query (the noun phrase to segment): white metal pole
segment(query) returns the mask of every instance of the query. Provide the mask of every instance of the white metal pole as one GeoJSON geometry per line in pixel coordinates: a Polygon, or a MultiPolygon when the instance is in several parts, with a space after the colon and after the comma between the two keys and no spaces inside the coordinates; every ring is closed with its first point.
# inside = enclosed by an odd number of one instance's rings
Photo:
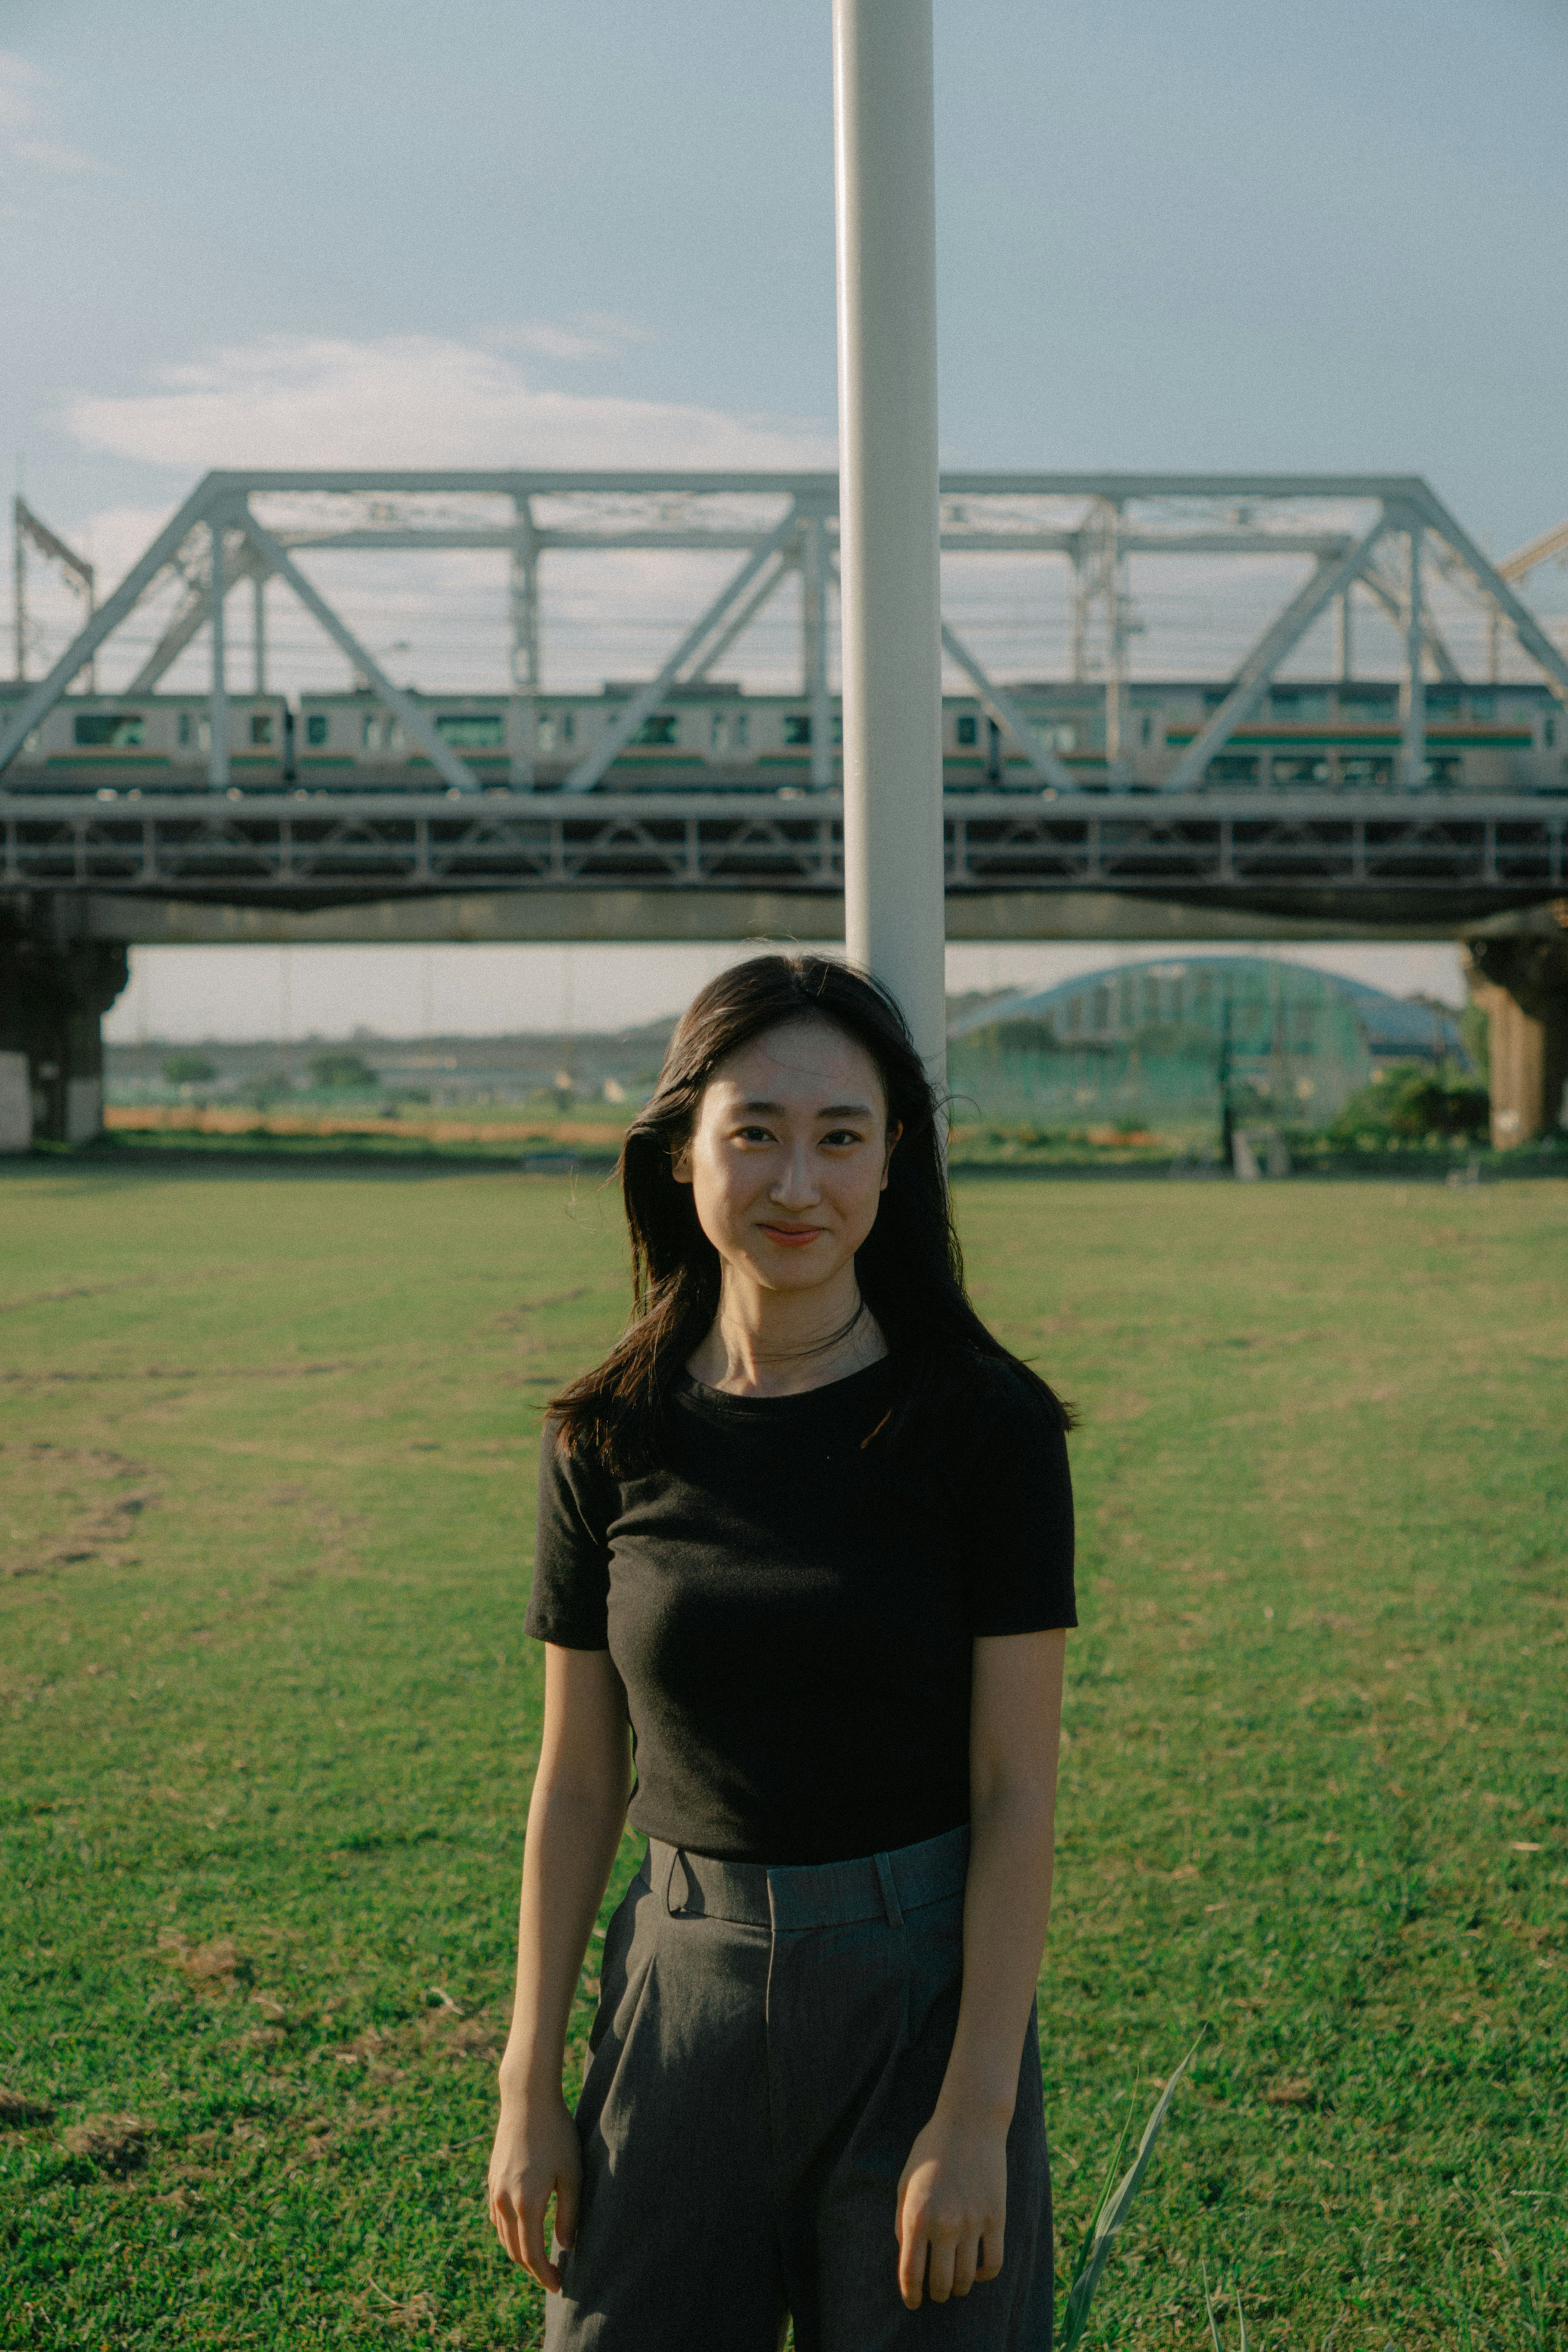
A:
{"type": "Polygon", "coordinates": [[[934,96],[931,0],[833,0],[838,285],[844,823],[847,950],[852,962],[874,973],[897,997],[934,1080],[946,1077],[935,230],[934,96]]]}
{"type": "Polygon", "coordinates": [[[224,522],[216,519],[209,525],[211,546],[211,673],[209,708],[209,750],[208,780],[211,789],[226,789],[230,782],[229,733],[226,676],[225,611],[226,586],[224,522]]]}
{"type": "Polygon", "coordinates": [[[812,513],[806,524],[806,558],[802,577],[805,688],[810,701],[811,746],[810,782],[814,790],[831,790],[835,780],[831,705],[829,677],[829,571],[826,520],[821,513],[812,513]]]}
{"type": "Polygon", "coordinates": [[[259,697],[267,693],[266,623],[266,577],[262,572],[252,574],[253,692],[259,697]]]}

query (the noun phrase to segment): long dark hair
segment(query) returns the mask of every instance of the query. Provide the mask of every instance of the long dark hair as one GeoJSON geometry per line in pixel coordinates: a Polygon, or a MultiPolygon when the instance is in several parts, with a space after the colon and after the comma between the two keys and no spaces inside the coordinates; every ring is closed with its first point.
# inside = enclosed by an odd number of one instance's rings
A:
{"type": "Polygon", "coordinates": [[[606,1359],[552,1402],[560,1444],[619,1474],[648,1459],[673,1383],[716,1319],[721,1295],[722,1261],[698,1223],[692,1185],[675,1181],[674,1164],[695,1129],[702,1095],[721,1062],[765,1032],[792,1020],[826,1020],[865,1051],[877,1067],[885,1092],[888,1129],[901,1129],[873,1226],[855,1256],[859,1289],[894,1356],[915,1381],[942,1359],[967,1355],[1007,1362],[1048,1400],[1066,1428],[1071,1413],[1033,1370],[1010,1354],[980,1321],[966,1294],[960,1244],[952,1220],[936,1097],[897,1003],[877,982],[821,956],[769,954],[733,966],[700,991],[682,1017],[668,1049],[655,1092],[626,1132],[618,1167],[632,1243],[633,1300],[629,1326],[606,1359]]]}

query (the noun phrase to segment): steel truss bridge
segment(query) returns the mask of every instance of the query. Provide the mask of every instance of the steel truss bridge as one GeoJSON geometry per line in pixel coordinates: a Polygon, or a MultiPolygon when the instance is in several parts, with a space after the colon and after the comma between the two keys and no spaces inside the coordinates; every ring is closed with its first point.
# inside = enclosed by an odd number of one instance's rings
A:
{"type": "MultiPolygon", "coordinates": [[[[146,902],[183,902],[186,935],[202,932],[201,909],[244,908],[287,937],[287,917],[396,904],[393,928],[417,936],[422,903],[503,895],[535,901],[540,936],[734,936],[727,924],[819,937],[837,931],[842,888],[842,808],[837,793],[781,803],[772,796],[638,793],[579,801],[506,795],[463,807],[444,794],[358,795],[347,807],[271,793],[204,807],[183,796],[110,807],[78,798],[13,800],[0,817],[0,891],[92,894],[99,936],[164,936],[168,917],[146,902]]],[[[954,937],[1048,936],[1083,919],[1073,901],[1126,898],[1124,930],[1144,906],[1162,935],[1172,928],[1170,901],[1187,909],[1186,928],[1201,935],[1221,915],[1270,928],[1429,937],[1482,924],[1563,896],[1568,801],[1493,794],[1398,807],[1385,795],[1269,794],[1213,793],[1166,796],[1072,793],[1046,802],[1012,793],[948,794],[945,826],[949,930],[954,937]]],[[[528,933],[531,911],[519,905],[506,927],[528,933]]]]}
{"type": "MultiPolygon", "coordinates": [[[[223,937],[293,935],[361,937],[376,907],[382,936],[481,936],[451,908],[483,898],[494,937],[743,937],[770,928],[823,937],[836,929],[843,862],[828,663],[839,488],[833,474],[494,472],[209,474],[42,680],[13,696],[0,723],[0,893],[17,915],[45,900],[99,938],[223,937]],[[510,646],[504,784],[497,787],[437,725],[432,698],[399,688],[308,569],[315,551],[396,552],[492,549],[506,557],[510,646]],[[254,691],[266,689],[264,588],[270,581],[302,604],[426,766],[399,790],[238,788],[231,772],[229,600],[250,583],[254,691]],[[631,551],[737,555],[737,566],[645,680],[619,694],[591,744],[550,772],[540,763],[541,617],[554,555],[631,551]],[[663,703],[697,691],[788,579],[800,586],[800,696],[810,716],[806,788],[713,788],[695,772],[666,789],[627,791],[622,756],[663,703]],[[152,652],[128,665],[120,699],[144,696],[204,635],[210,711],[205,790],[89,795],[24,785],[18,755],[85,674],[106,676],[117,632],[144,604],[162,621],[152,652]]],[[[942,481],[940,536],[947,558],[1009,556],[1051,567],[1064,593],[1069,676],[1103,700],[1098,791],[949,619],[942,623],[946,660],[1009,748],[1009,789],[946,793],[946,897],[955,937],[1169,934],[1427,935],[1497,926],[1563,895],[1564,772],[1561,757],[1531,756],[1511,788],[1432,788],[1427,682],[1497,676],[1504,645],[1566,706],[1568,662],[1518,593],[1519,562],[1495,568],[1419,477],[949,474],[942,481]],[[1390,790],[1228,789],[1216,757],[1256,718],[1278,675],[1331,614],[1340,688],[1353,677],[1357,614],[1393,624],[1402,658],[1390,790]],[[1152,754],[1131,740],[1132,568],[1172,558],[1248,566],[1283,599],[1185,733],[1163,730],[1152,754]]]]}

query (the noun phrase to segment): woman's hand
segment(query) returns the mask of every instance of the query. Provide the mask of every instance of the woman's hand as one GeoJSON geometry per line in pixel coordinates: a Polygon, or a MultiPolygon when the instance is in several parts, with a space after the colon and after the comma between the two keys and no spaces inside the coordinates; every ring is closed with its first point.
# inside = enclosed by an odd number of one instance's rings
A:
{"type": "Polygon", "coordinates": [[[901,2299],[912,2311],[921,2305],[923,2287],[935,2304],[967,2294],[973,2284],[995,2278],[1002,2268],[1007,2184],[1007,2118],[949,2116],[940,2107],[915,2139],[898,2185],[895,2226],[900,2243],[898,2275],[901,2299]]]}
{"type": "Polygon", "coordinates": [[[564,2251],[575,2242],[581,2182],[581,2158],[577,2129],[559,2092],[553,2097],[504,2096],[487,2177],[489,2212],[505,2251],[549,2293],[560,2292],[561,2273],[547,2252],[546,2215],[552,2193],[556,2200],[555,2236],[564,2251]]]}

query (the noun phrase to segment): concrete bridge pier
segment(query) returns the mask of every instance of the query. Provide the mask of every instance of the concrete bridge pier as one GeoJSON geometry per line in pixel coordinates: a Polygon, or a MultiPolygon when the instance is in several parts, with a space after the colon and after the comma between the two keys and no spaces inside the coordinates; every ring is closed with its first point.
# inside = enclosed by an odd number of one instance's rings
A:
{"type": "Polygon", "coordinates": [[[128,979],[128,950],[119,942],[72,937],[64,901],[0,906],[0,1150],[26,1150],[33,1141],[74,1144],[92,1140],[103,1127],[103,1055],[100,1018],[119,996],[128,979]]]}
{"type": "Polygon", "coordinates": [[[1471,940],[1469,946],[1469,980],[1472,997],[1489,1014],[1492,1142],[1495,1149],[1508,1149],[1568,1129],[1568,930],[1563,909],[1554,929],[1471,940]]]}

